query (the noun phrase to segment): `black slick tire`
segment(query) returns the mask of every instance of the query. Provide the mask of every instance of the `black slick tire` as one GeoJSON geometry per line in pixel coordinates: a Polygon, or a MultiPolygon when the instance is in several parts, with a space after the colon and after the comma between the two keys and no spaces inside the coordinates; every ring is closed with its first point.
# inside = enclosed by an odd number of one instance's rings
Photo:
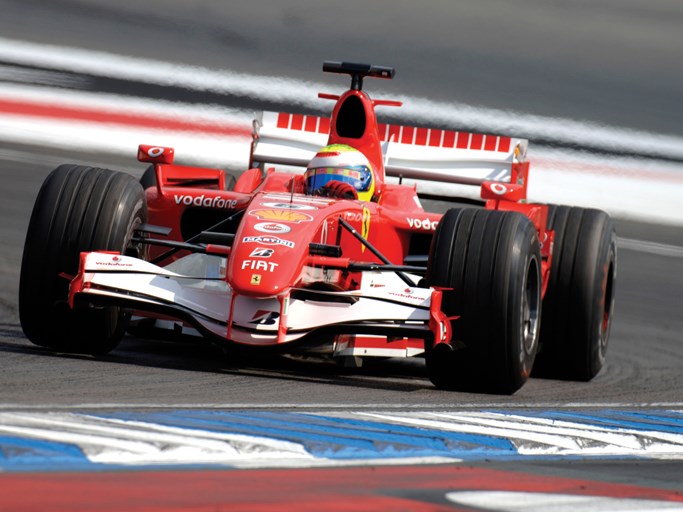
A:
{"type": "Polygon", "coordinates": [[[136,180],[127,174],[103,169],[73,165],[60,165],[47,177],[40,190],[34,206],[27,233],[21,267],[19,294],[19,311],[22,328],[30,342],[56,350],[97,354],[107,353],[118,344],[124,332],[129,315],[122,309],[114,306],[94,309],[70,309],[67,302],[70,276],[77,275],[80,253],[97,250],[111,250],[143,258],[143,250],[130,244],[134,228],[147,221],[147,209],[142,188],[136,180]]]}
{"type": "Polygon", "coordinates": [[[541,259],[537,233],[530,220],[520,213],[472,209],[450,209],[441,219],[432,242],[426,280],[428,285],[452,288],[443,294],[442,309],[448,317],[459,317],[451,321],[453,338],[450,344],[439,344],[428,348],[426,358],[429,377],[439,389],[512,394],[525,383],[532,369],[538,345],[541,299],[541,259]]]}
{"type": "Polygon", "coordinates": [[[554,231],[554,243],[549,283],[543,302],[543,307],[540,349],[534,375],[541,377],[570,380],[587,381],[596,376],[604,364],[613,314],[617,264],[616,236],[614,226],[608,214],[600,210],[566,206],[550,205],[547,228],[554,231]]]}

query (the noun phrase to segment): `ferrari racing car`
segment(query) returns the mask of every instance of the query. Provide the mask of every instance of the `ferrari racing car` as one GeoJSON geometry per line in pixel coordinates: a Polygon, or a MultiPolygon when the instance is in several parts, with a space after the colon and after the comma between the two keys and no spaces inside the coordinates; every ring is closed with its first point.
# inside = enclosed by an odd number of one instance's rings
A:
{"type": "Polygon", "coordinates": [[[234,178],[224,170],[174,164],[174,148],[140,144],[137,159],[149,166],[139,181],[125,173],[77,165],[61,165],[47,177],[37,197],[28,229],[21,270],[19,303],[21,325],[30,342],[55,350],[103,354],[115,348],[128,328],[202,336],[219,343],[261,350],[303,351],[324,349],[338,360],[358,364],[366,357],[424,357],[429,378],[439,388],[513,394],[532,373],[554,378],[591,380],[603,366],[613,312],[616,265],[615,231],[607,213],[597,210],[527,202],[529,171],[526,139],[378,123],[375,108],[400,106],[400,102],[373,98],[363,89],[364,78],[394,78],[393,68],[342,62],[325,62],[323,71],[351,75],[351,88],[341,95],[319,94],[336,103],[330,117],[281,112],[262,112],[255,117],[249,168],[234,178]],[[479,189],[481,202],[449,208],[444,214],[424,211],[417,188],[424,181],[479,189]]]}

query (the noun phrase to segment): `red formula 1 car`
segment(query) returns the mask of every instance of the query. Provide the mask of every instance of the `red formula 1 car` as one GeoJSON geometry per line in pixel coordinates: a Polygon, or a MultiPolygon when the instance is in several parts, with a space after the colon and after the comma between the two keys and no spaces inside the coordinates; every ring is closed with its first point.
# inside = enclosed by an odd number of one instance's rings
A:
{"type": "Polygon", "coordinates": [[[438,388],[513,393],[523,385],[533,369],[549,377],[590,380],[603,365],[612,314],[616,268],[616,244],[612,222],[603,211],[526,203],[529,164],[525,159],[527,142],[521,139],[377,123],[376,106],[399,106],[400,102],[372,99],[362,88],[365,77],[393,78],[392,68],[326,61],[322,70],[351,75],[351,88],[341,96],[320,94],[336,102],[331,118],[266,112],[256,117],[250,167],[235,180],[221,170],[174,165],[172,148],[140,145],[138,160],[152,164],[139,182],[123,172],[65,164],[50,173],[40,191],[30,220],[22,264],[19,302],[21,325],[31,342],[57,350],[104,353],[115,347],[133,320],[138,329],[167,328],[257,349],[278,348],[289,351],[326,347],[336,357],[357,363],[363,357],[425,357],[429,377],[438,388]],[[424,212],[414,186],[390,181],[392,177],[480,187],[483,207],[452,208],[442,214],[424,212]]]}

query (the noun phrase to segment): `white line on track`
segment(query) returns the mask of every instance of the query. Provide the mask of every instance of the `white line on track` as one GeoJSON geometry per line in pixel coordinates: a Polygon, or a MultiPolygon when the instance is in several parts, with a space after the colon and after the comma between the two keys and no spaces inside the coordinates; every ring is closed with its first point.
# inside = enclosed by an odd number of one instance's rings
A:
{"type": "Polygon", "coordinates": [[[683,258],[683,247],[679,246],[657,243],[631,239],[619,238],[618,243],[619,248],[656,255],[672,257],[683,258]]]}
{"type": "Polygon", "coordinates": [[[653,512],[657,511],[678,512],[683,512],[683,504],[669,501],[642,499],[607,497],[587,495],[514,491],[473,490],[475,491],[454,491],[446,494],[446,499],[458,506],[480,510],[489,510],[499,512],[544,512],[550,510],[554,512],[573,512],[579,510],[585,512],[653,512]]]}
{"type": "Polygon", "coordinates": [[[507,402],[500,402],[452,405],[441,403],[410,404],[380,403],[365,404],[361,403],[335,404],[315,403],[265,403],[261,404],[247,403],[147,403],[87,403],[58,405],[54,404],[0,404],[0,410],[7,411],[38,410],[66,411],[77,410],[101,410],[114,409],[118,410],[165,409],[171,409],[204,410],[208,409],[273,410],[367,410],[454,411],[458,410],[507,409],[528,410],[548,408],[576,410],[587,409],[631,409],[636,408],[643,410],[650,408],[677,410],[683,410],[683,402],[655,402],[647,403],[601,402],[574,403],[558,402],[542,402],[530,404],[511,404],[507,402]]]}

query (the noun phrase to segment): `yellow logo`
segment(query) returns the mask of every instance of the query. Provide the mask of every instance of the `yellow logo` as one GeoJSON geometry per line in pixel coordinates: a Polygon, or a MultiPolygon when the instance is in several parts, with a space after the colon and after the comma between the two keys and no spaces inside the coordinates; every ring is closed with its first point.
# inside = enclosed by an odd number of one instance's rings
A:
{"type": "MultiPolygon", "coordinates": [[[[370,227],[370,217],[371,219],[370,211],[365,207],[363,207],[362,214],[362,235],[367,241],[370,227]]],[[[362,252],[364,252],[366,247],[364,244],[362,247],[362,252]]]]}
{"type": "Polygon", "coordinates": [[[253,210],[248,213],[262,220],[289,222],[297,223],[306,221],[311,221],[312,217],[309,215],[301,212],[290,210],[263,210],[259,209],[257,210],[253,210]]]}
{"type": "Polygon", "coordinates": [[[261,275],[259,274],[252,274],[250,284],[252,285],[256,285],[256,286],[260,285],[261,279],[261,275]]]}

